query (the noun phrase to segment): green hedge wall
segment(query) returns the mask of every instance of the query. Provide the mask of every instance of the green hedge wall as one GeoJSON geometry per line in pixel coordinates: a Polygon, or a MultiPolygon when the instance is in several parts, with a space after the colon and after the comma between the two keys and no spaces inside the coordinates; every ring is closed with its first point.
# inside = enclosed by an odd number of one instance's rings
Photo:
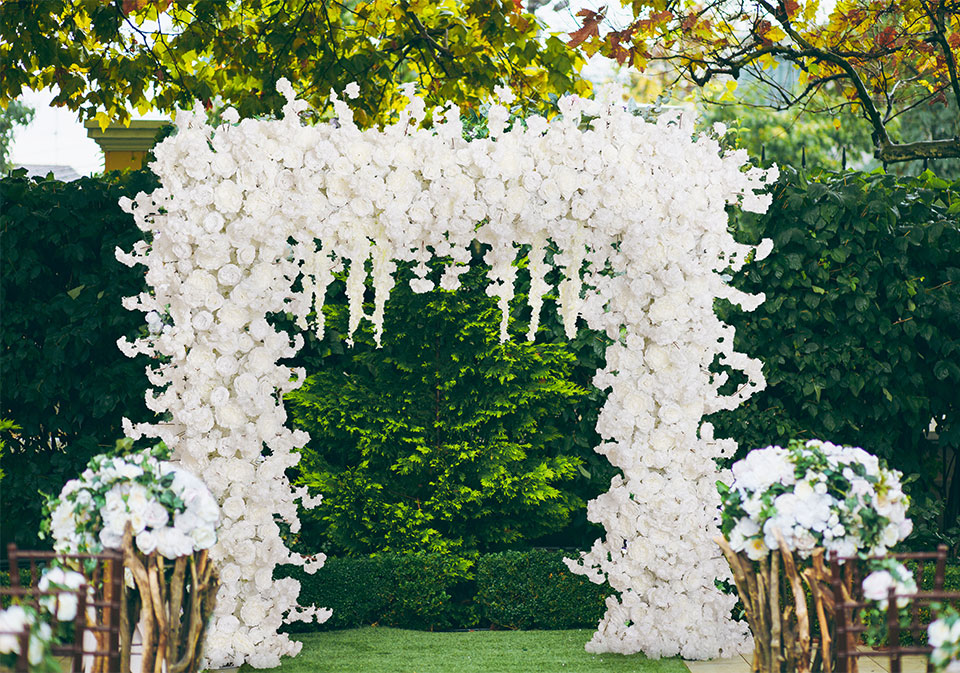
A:
{"type": "Polygon", "coordinates": [[[143,326],[142,315],[122,308],[121,298],[143,290],[145,269],[122,266],[113,256],[117,245],[128,250],[142,235],[130,216],[119,209],[118,199],[156,188],[157,180],[149,171],[66,182],[26,177],[22,170],[0,180],[0,304],[3,310],[3,328],[0,337],[0,370],[2,374],[0,417],[16,422],[22,428],[4,442],[3,471],[7,474],[0,489],[0,539],[31,549],[43,544],[38,539],[41,501],[38,490],[56,494],[67,479],[77,476],[91,456],[110,447],[121,434],[120,423],[123,415],[137,422],[153,417],[144,405],[146,357],[131,359],[122,355],[115,342],[121,335],[135,335],[143,326]]]}
{"type": "Polygon", "coordinates": [[[361,558],[331,558],[314,576],[289,566],[278,570],[279,575],[294,577],[301,582],[300,604],[332,608],[333,616],[321,626],[294,624],[289,627],[292,631],[341,629],[374,624],[404,628],[439,630],[488,627],[534,629],[560,629],[594,627],[603,614],[605,597],[611,592],[609,586],[593,584],[583,577],[571,574],[561,560],[568,552],[532,550],[481,555],[475,561],[436,554],[400,554],[361,558]]]}
{"type": "Polygon", "coordinates": [[[609,586],[594,584],[582,575],[575,575],[561,562],[564,556],[572,557],[576,554],[541,550],[533,550],[526,552],[511,551],[481,556],[477,567],[477,590],[476,599],[482,618],[493,626],[520,629],[565,629],[583,627],[595,627],[604,613],[606,596],[611,592],[609,586]]]}
{"type": "MultiPolygon", "coordinates": [[[[718,315],[736,328],[735,349],[761,359],[768,387],[736,409],[711,416],[719,436],[736,438],[742,451],[798,438],[817,438],[860,446],[887,459],[895,467],[917,477],[911,488],[916,505],[911,512],[918,526],[914,544],[930,548],[955,524],[960,505],[960,480],[941,473],[960,443],[960,254],[960,183],[951,185],[926,172],[917,179],[899,181],[882,173],[825,173],[814,178],[787,167],[773,190],[774,201],[766,215],[740,214],[732,223],[737,239],[751,244],[770,237],[776,245],[768,258],[748,264],[733,277],[733,285],[751,293],[765,292],[766,302],[749,314],[725,302],[718,303],[718,315]],[[925,431],[932,417],[941,418],[939,446],[925,439],[925,431]]],[[[740,384],[743,378],[731,377],[728,390],[740,384]]]]}

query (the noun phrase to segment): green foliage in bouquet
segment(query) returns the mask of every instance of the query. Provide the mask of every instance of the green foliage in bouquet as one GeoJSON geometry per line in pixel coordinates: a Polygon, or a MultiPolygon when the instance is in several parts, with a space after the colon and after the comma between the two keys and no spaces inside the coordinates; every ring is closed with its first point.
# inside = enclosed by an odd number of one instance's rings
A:
{"type": "Polygon", "coordinates": [[[575,364],[572,352],[562,344],[527,343],[516,323],[511,329],[514,339],[500,344],[497,302],[486,295],[483,265],[474,264],[457,292],[440,290],[414,295],[408,284],[410,269],[402,269],[387,306],[383,347],[376,350],[368,323],[363,323],[352,348],[343,349],[339,335],[346,332],[347,312],[343,298],[328,300],[325,310],[331,351],[302,388],[286,396],[295,425],[309,431],[313,440],[303,452],[300,481],[324,496],[323,506],[309,513],[301,539],[307,542],[328,541],[327,553],[352,554],[392,551],[462,552],[496,550],[561,529],[583,501],[564,486],[577,476],[581,460],[570,450],[562,410],[588,395],[586,389],[570,380],[575,364]]]}

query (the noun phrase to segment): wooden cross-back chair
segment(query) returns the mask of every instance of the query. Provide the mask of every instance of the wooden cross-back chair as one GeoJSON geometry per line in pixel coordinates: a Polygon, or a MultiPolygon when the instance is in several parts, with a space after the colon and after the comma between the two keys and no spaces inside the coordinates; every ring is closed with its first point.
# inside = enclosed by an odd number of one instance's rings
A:
{"type": "MultiPolygon", "coordinates": [[[[84,649],[84,635],[91,630],[85,617],[88,607],[92,603],[88,600],[89,588],[87,584],[83,584],[77,589],[55,589],[41,591],[35,587],[0,587],[0,598],[5,603],[31,607],[38,614],[44,609],[40,606],[46,598],[52,598],[52,608],[45,611],[51,614],[51,626],[56,634],[59,624],[57,617],[59,610],[59,600],[66,594],[75,594],[77,603],[76,615],[73,621],[74,627],[74,635],[72,643],[53,643],[51,649],[53,655],[70,659],[72,671],[78,673],[83,670],[83,659],[85,655],[96,655],[97,651],[84,649]]],[[[2,633],[2,635],[14,635],[20,640],[19,653],[13,669],[14,673],[27,673],[29,665],[28,653],[31,630],[30,625],[26,625],[22,632],[16,633],[2,633]]]]}
{"type": "MultiPolygon", "coordinates": [[[[913,565],[914,578],[919,591],[913,594],[898,596],[911,598],[907,609],[910,621],[906,628],[900,628],[900,610],[895,599],[888,601],[886,620],[888,635],[888,649],[881,651],[858,649],[859,638],[869,627],[860,622],[861,609],[877,607],[875,602],[865,600],[862,595],[863,565],[858,559],[841,559],[832,554],[830,560],[831,584],[835,609],[835,638],[836,666],[838,673],[850,673],[857,670],[856,660],[864,656],[889,656],[891,661],[891,673],[900,673],[902,657],[908,655],[929,654],[933,648],[919,645],[926,631],[925,615],[929,615],[930,604],[941,602],[960,604],[960,592],[947,592],[943,591],[948,547],[941,544],[935,552],[906,552],[891,554],[884,558],[891,558],[901,563],[913,565]],[[912,645],[900,645],[900,635],[907,630],[912,636],[912,645]],[[926,570],[932,564],[934,569],[932,581],[927,581],[926,570]]],[[[928,658],[927,671],[933,673],[928,658]]],[[[890,597],[895,597],[895,592],[891,591],[890,597]]]]}
{"type": "Polygon", "coordinates": [[[62,554],[49,551],[21,550],[11,543],[8,547],[8,557],[10,564],[11,585],[17,588],[20,584],[20,568],[28,569],[30,587],[36,587],[40,580],[42,568],[54,561],[83,574],[89,586],[93,588],[93,598],[85,603],[93,608],[96,616],[94,624],[87,624],[85,628],[96,636],[97,646],[96,650],[82,653],[94,656],[93,673],[115,673],[121,670],[120,653],[121,614],[125,613],[123,555],[120,551],[106,550],[95,554],[87,553],[62,554]]]}

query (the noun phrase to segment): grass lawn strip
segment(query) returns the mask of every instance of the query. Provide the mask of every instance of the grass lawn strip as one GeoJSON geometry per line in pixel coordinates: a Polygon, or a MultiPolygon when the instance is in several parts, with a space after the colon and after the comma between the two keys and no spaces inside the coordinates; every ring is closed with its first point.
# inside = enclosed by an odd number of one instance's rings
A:
{"type": "MultiPolygon", "coordinates": [[[[428,632],[376,627],[295,635],[305,644],[299,656],[285,660],[282,666],[271,670],[281,673],[550,673],[564,671],[575,673],[689,673],[679,658],[652,660],[642,655],[591,654],[582,649],[594,632],[590,629],[547,631],[428,632]]],[[[256,669],[243,665],[240,673],[254,673],[256,669]]]]}

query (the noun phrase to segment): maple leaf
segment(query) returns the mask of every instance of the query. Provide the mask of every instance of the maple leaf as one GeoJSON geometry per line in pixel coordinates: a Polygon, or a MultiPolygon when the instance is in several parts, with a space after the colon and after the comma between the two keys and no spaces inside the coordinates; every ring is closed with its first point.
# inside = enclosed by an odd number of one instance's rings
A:
{"type": "Polygon", "coordinates": [[[948,42],[952,49],[960,49],[960,32],[954,32],[947,38],[948,42]]]}
{"type": "Polygon", "coordinates": [[[896,40],[896,30],[892,27],[887,27],[876,36],[875,40],[875,44],[878,49],[884,50],[893,47],[896,40]]]}
{"type": "Polygon", "coordinates": [[[584,17],[582,26],[577,30],[569,33],[570,40],[567,46],[574,48],[578,46],[591,37],[599,37],[599,25],[605,17],[604,12],[606,8],[604,6],[598,13],[588,9],[581,9],[576,15],[584,17]]]}

